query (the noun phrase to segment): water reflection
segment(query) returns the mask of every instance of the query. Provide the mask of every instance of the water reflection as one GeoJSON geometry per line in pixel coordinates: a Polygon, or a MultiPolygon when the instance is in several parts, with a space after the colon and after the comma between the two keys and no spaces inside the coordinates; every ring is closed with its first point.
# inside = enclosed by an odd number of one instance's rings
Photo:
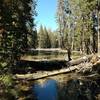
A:
{"type": "Polygon", "coordinates": [[[57,100],[57,84],[55,80],[50,79],[46,81],[41,85],[39,83],[34,85],[33,89],[35,93],[35,95],[37,99],[38,100],[57,100]]]}
{"type": "Polygon", "coordinates": [[[47,80],[46,78],[47,81],[44,80],[46,79],[44,79],[37,81],[38,83],[39,84],[35,83],[33,87],[33,91],[35,92],[34,100],[100,100],[99,96],[100,92],[100,85],[98,83],[94,83],[97,81],[94,82],[94,80],[90,80],[83,78],[80,76],[76,74],[62,74],[64,75],[60,75],[54,76],[47,80]],[[51,79],[52,78],[54,79],[51,79]]]}

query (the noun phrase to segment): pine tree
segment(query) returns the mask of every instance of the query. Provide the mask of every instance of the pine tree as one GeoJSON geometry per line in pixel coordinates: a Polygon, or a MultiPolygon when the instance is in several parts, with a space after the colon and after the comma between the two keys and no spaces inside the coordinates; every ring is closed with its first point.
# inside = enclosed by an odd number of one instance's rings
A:
{"type": "Polygon", "coordinates": [[[51,48],[51,43],[49,34],[47,29],[46,28],[45,26],[44,30],[44,34],[45,42],[44,46],[45,44],[45,48],[51,48]]]}
{"type": "Polygon", "coordinates": [[[44,34],[44,30],[42,25],[41,24],[40,29],[38,35],[38,47],[40,48],[44,48],[45,46],[45,40],[44,36],[45,38],[44,34]]]}
{"type": "Polygon", "coordinates": [[[35,8],[36,4],[35,0],[34,1],[30,0],[0,0],[0,35],[1,33],[0,38],[0,52],[2,55],[0,58],[0,62],[1,66],[7,67],[11,67],[12,68],[15,64],[16,66],[16,60],[17,62],[20,58],[20,57],[25,51],[28,46],[27,41],[28,41],[27,37],[28,39],[28,34],[31,34],[30,28],[32,30],[33,26],[34,28],[33,16],[35,16],[35,8]],[[32,1],[34,4],[34,9],[32,9],[32,1]],[[34,13],[30,12],[33,11],[34,11],[34,13]]]}

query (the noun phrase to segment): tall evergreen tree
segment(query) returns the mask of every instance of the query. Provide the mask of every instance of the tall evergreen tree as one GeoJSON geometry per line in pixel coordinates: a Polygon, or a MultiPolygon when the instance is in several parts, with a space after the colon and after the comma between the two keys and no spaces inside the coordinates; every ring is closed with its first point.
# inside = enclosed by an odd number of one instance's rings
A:
{"type": "Polygon", "coordinates": [[[36,1],[34,0],[0,0],[0,33],[1,35],[0,39],[1,37],[0,46],[0,52],[2,55],[2,57],[0,57],[1,66],[6,66],[6,67],[10,66],[11,67],[15,65],[17,60],[21,58],[20,57],[25,51],[28,46],[27,41],[28,41],[27,36],[28,38],[28,34],[31,34],[31,31],[35,24],[34,23],[33,18],[36,14],[35,13],[36,1]],[[34,4],[33,9],[32,8],[32,3],[34,4]]]}
{"type": "Polygon", "coordinates": [[[43,26],[41,24],[40,29],[38,33],[38,47],[40,48],[44,48],[45,47],[45,43],[44,32],[43,26]]]}
{"type": "Polygon", "coordinates": [[[51,48],[51,43],[49,34],[47,29],[46,28],[45,26],[44,30],[45,42],[45,48],[51,48]]]}

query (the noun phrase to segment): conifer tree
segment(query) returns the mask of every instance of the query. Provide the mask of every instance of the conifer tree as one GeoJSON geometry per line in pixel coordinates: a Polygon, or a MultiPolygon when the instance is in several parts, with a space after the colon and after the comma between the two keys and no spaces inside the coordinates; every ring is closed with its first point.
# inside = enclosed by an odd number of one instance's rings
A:
{"type": "Polygon", "coordinates": [[[1,52],[0,59],[0,66],[3,66],[4,68],[8,67],[12,67],[10,69],[15,65],[16,65],[16,61],[18,61],[19,60],[21,55],[25,52],[28,46],[28,34],[29,36],[32,32],[32,29],[35,28],[34,19],[33,17],[36,15],[35,9],[36,5],[36,1],[34,0],[0,0],[0,54],[1,52]],[[32,8],[32,4],[34,5],[32,8]]]}

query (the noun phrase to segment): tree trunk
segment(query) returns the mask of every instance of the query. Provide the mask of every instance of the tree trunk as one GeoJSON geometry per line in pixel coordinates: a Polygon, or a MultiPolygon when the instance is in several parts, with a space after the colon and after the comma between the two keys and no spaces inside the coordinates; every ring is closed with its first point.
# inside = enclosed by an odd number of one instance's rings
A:
{"type": "Polygon", "coordinates": [[[69,48],[67,49],[68,57],[68,61],[72,60],[71,57],[71,49],[69,48]]]}

